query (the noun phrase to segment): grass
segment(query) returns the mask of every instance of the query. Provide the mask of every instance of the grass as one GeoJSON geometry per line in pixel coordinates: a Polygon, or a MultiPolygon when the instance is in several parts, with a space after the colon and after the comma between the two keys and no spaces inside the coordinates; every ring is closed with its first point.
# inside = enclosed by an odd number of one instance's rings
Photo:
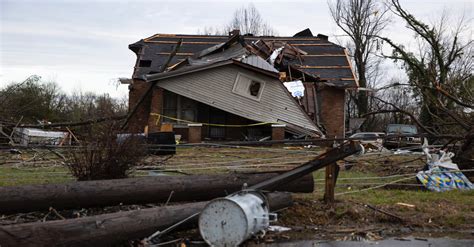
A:
{"type": "Polygon", "coordinates": [[[0,186],[13,186],[35,184],[59,183],[63,183],[67,182],[74,181],[74,178],[68,172],[67,168],[63,167],[52,167],[30,168],[1,167],[0,168],[0,186]]]}
{"type": "Polygon", "coordinates": [[[465,205],[474,209],[474,190],[464,191],[457,190],[442,192],[420,191],[394,190],[377,189],[372,191],[367,191],[351,194],[342,195],[340,198],[344,200],[350,200],[359,202],[363,202],[375,205],[392,205],[400,202],[423,205],[427,203],[440,205],[442,204],[465,205]]]}

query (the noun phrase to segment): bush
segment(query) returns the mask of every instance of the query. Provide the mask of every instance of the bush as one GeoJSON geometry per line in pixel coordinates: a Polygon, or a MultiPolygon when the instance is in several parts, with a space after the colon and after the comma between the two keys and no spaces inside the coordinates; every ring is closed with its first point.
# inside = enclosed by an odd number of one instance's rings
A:
{"type": "Polygon", "coordinates": [[[69,153],[69,161],[67,165],[71,173],[80,181],[88,180],[111,179],[126,178],[135,164],[146,154],[143,140],[137,136],[130,136],[121,140],[117,140],[118,128],[118,123],[113,124],[105,124],[99,127],[83,140],[80,147],[69,153]]]}

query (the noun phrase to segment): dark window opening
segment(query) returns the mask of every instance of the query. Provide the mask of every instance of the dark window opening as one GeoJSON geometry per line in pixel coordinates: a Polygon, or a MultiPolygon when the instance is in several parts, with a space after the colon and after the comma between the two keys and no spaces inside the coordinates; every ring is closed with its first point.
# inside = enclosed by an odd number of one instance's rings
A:
{"type": "MultiPolygon", "coordinates": [[[[163,94],[163,115],[166,117],[163,117],[163,122],[178,123],[182,123],[180,122],[170,118],[180,119],[193,122],[196,121],[197,115],[197,110],[196,106],[197,106],[196,102],[190,99],[165,90],[163,94]]],[[[187,122],[183,122],[184,124],[187,122]]]]}
{"type": "Polygon", "coordinates": [[[261,86],[261,83],[253,81],[252,81],[249,88],[250,92],[251,95],[257,97],[258,97],[261,86]]]}
{"type": "Polygon", "coordinates": [[[152,61],[150,60],[139,60],[139,67],[151,67],[151,65],[152,61]]]}

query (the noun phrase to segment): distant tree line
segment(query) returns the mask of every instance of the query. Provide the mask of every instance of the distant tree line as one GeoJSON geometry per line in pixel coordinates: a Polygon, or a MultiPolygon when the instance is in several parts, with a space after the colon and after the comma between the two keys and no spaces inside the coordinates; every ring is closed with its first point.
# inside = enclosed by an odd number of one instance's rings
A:
{"type": "Polygon", "coordinates": [[[0,103],[2,106],[0,109],[0,121],[8,123],[35,124],[42,122],[74,122],[87,120],[97,118],[122,115],[126,114],[128,105],[128,101],[113,98],[106,94],[98,94],[91,92],[75,92],[67,94],[61,90],[57,83],[49,81],[42,80],[40,76],[34,75],[21,82],[13,82],[0,89],[0,103]]]}

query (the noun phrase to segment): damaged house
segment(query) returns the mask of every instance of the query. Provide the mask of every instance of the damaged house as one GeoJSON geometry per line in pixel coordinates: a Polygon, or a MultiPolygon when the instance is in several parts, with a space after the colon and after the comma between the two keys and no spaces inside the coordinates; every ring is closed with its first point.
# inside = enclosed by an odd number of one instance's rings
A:
{"type": "Polygon", "coordinates": [[[241,35],[238,30],[231,32],[229,36],[157,34],[128,46],[138,56],[129,88],[129,108],[133,111],[127,127],[130,132],[155,132],[172,129],[185,140],[192,142],[204,140],[256,140],[269,136],[276,140],[293,135],[314,137],[343,137],[345,128],[345,90],[358,88],[345,48],[328,41],[328,37],[323,35],[313,36],[310,30],[306,29],[292,37],[261,37],[249,35],[241,35]]]}

